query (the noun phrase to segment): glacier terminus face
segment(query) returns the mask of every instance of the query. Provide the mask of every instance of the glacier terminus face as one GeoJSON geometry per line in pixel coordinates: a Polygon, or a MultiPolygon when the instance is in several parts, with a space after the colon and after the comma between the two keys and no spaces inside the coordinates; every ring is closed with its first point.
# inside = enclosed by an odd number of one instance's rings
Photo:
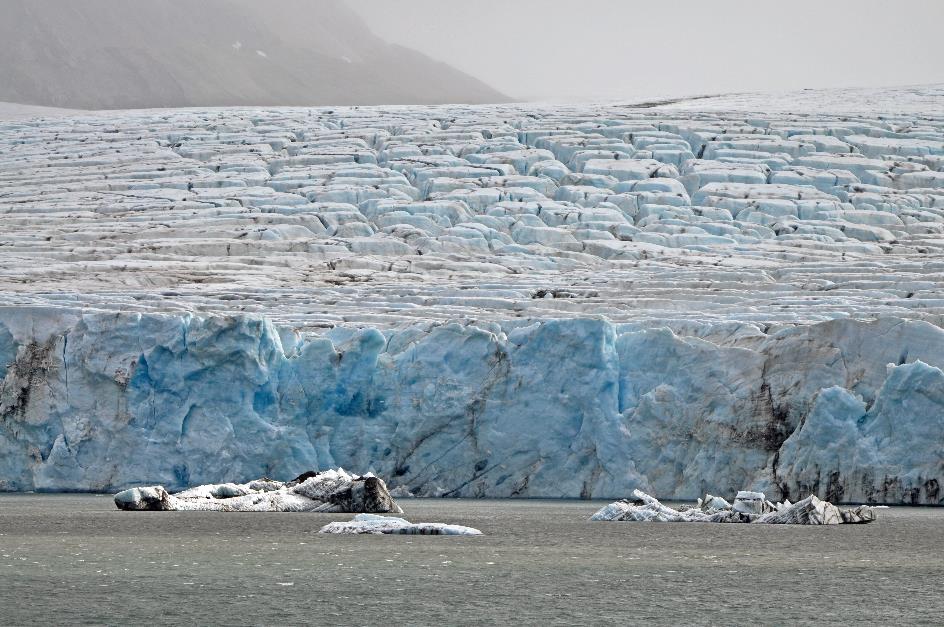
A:
{"type": "Polygon", "coordinates": [[[657,105],[535,105],[148,110],[0,121],[0,490],[113,491],[138,486],[184,487],[269,477],[285,480],[309,469],[353,468],[383,476],[394,493],[422,496],[622,497],[636,489],[669,500],[754,489],[774,500],[942,504],[944,470],[944,88],[927,87],[856,99],[856,92],[807,92],[770,101],[734,97],[657,105]]]}

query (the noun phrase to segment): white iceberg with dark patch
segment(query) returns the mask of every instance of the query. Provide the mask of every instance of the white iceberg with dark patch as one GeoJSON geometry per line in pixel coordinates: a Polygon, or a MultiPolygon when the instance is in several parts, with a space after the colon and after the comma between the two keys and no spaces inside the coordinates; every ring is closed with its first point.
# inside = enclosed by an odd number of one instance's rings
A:
{"type": "Polygon", "coordinates": [[[620,500],[605,506],[590,517],[591,521],[688,522],[823,525],[869,523],[875,520],[874,509],[866,505],[843,510],[812,495],[796,503],[785,502],[776,504],[768,502],[762,493],[741,491],[732,505],[720,498],[709,495],[704,499],[699,499],[698,506],[675,509],[664,505],[655,498],[637,489],[633,491],[634,500],[620,500]]]}
{"type": "Polygon", "coordinates": [[[403,513],[390,495],[384,482],[371,474],[361,476],[349,474],[342,469],[319,472],[308,472],[291,481],[285,483],[265,478],[242,484],[229,483],[197,486],[172,495],[162,486],[139,487],[125,490],[115,495],[116,507],[125,510],[171,511],[280,512],[384,512],[403,513]]]}
{"type": "Polygon", "coordinates": [[[441,523],[411,523],[403,518],[382,516],[371,514],[359,514],[348,522],[333,522],[321,528],[319,533],[336,534],[395,534],[418,535],[459,535],[470,536],[483,535],[480,530],[465,526],[441,523]]]}

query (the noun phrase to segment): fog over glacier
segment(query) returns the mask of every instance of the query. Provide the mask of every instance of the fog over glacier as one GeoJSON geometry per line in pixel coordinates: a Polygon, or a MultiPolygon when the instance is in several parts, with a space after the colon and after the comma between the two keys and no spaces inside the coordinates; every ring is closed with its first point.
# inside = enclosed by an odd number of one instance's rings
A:
{"type": "Polygon", "coordinates": [[[310,0],[45,0],[0,0],[0,101],[80,109],[247,105],[377,104],[504,101],[506,97],[480,81],[405,45],[396,45],[378,38],[345,2],[310,0]]]}
{"type": "Polygon", "coordinates": [[[563,101],[609,100],[764,90],[796,90],[801,88],[903,85],[944,81],[944,40],[939,33],[944,20],[944,3],[937,0],[852,0],[760,2],[749,0],[674,0],[670,2],[630,0],[586,0],[575,4],[566,0],[480,0],[476,2],[361,0],[351,3],[379,36],[420,50],[477,76],[515,99],[563,101]]]}

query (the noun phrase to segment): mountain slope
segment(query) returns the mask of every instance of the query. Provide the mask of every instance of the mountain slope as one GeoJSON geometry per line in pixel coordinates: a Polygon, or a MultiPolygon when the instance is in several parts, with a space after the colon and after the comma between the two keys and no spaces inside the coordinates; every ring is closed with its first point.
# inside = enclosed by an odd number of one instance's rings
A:
{"type": "Polygon", "coordinates": [[[508,99],[479,80],[413,50],[386,43],[371,33],[364,22],[342,2],[311,0],[199,0],[0,0],[0,100],[49,106],[91,109],[180,106],[465,103],[498,102],[508,99]]]}

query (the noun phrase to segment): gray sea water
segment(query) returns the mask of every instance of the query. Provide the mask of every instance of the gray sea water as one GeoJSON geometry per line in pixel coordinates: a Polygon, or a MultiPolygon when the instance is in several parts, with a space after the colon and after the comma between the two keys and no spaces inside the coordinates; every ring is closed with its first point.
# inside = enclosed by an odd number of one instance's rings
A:
{"type": "Polygon", "coordinates": [[[863,526],[807,527],[693,524],[591,523],[585,519],[603,503],[580,501],[402,500],[409,520],[457,523],[481,528],[484,537],[332,536],[315,533],[327,521],[350,519],[350,515],[189,512],[120,512],[106,495],[0,495],[0,623],[7,625],[53,624],[324,624],[328,625],[559,624],[888,624],[944,625],[944,509],[898,508],[880,511],[878,522],[863,526]]]}

